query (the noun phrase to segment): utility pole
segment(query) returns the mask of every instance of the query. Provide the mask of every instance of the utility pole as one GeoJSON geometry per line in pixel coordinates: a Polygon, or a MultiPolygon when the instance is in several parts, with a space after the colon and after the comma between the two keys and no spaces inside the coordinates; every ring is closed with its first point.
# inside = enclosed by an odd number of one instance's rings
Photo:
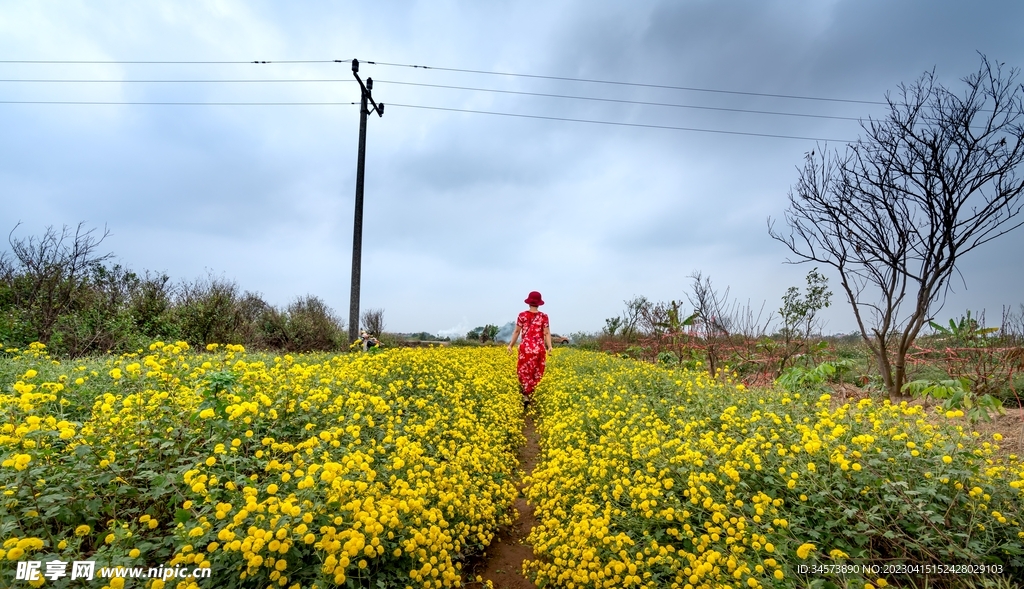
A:
{"type": "Polygon", "coordinates": [[[352,59],[352,71],[355,78],[360,83],[361,93],[360,120],[359,132],[355,200],[352,260],[352,269],[348,339],[350,343],[355,341],[359,336],[360,309],[361,252],[365,157],[367,117],[370,113],[368,103],[373,105],[373,110],[382,118],[384,110],[384,103],[377,104],[373,99],[371,94],[373,85],[372,78],[368,78],[365,85],[358,74],[359,68],[358,60],[352,59]]]}

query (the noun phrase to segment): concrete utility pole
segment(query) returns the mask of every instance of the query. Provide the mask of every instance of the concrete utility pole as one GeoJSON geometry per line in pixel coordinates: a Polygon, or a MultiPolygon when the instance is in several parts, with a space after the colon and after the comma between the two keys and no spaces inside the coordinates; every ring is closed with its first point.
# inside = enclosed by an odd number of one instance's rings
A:
{"type": "Polygon", "coordinates": [[[373,105],[373,110],[382,118],[384,110],[384,103],[375,103],[371,95],[373,85],[372,78],[368,78],[365,85],[358,74],[359,68],[358,60],[352,59],[352,66],[353,75],[360,85],[361,91],[360,123],[359,132],[355,200],[352,260],[352,271],[348,339],[350,343],[355,341],[359,336],[360,310],[361,252],[362,230],[366,133],[367,118],[370,113],[368,103],[373,105]]]}

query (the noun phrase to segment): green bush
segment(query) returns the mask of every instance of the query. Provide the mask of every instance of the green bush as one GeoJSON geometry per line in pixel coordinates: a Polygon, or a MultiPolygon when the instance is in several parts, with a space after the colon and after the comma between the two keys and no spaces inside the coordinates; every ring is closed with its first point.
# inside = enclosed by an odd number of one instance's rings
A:
{"type": "Polygon", "coordinates": [[[271,306],[258,294],[241,290],[235,282],[214,276],[173,284],[167,274],[137,273],[109,261],[111,254],[99,255],[98,247],[105,236],[99,237],[79,226],[75,229],[47,229],[43,237],[13,238],[11,253],[0,252],[0,344],[23,348],[36,341],[46,344],[51,355],[76,357],[99,353],[133,352],[152,340],[184,341],[198,348],[210,343],[230,342],[242,344],[254,350],[264,349],[294,352],[341,350],[345,343],[343,324],[320,298],[310,295],[298,298],[283,310],[271,306]]]}

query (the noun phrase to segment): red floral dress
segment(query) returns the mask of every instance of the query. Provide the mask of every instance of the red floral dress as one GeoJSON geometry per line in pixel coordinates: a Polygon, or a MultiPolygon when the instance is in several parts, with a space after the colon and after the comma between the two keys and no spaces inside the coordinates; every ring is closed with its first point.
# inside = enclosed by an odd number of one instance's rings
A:
{"type": "Polygon", "coordinates": [[[522,337],[518,355],[517,374],[524,394],[530,396],[541,379],[545,371],[546,355],[544,336],[545,330],[549,325],[548,316],[542,312],[522,311],[517,318],[517,325],[520,329],[522,337]]]}

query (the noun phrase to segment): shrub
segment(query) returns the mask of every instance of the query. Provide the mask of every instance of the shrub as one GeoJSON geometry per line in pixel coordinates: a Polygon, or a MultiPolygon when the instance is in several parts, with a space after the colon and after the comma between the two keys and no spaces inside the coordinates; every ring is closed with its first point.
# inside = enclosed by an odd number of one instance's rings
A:
{"type": "Polygon", "coordinates": [[[331,351],[340,349],[346,338],[343,325],[330,307],[320,299],[311,295],[294,300],[287,308],[287,323],[286,329],[289,339],[285,347],[290,351],[302,352],[313,351],[331,351]]]}

